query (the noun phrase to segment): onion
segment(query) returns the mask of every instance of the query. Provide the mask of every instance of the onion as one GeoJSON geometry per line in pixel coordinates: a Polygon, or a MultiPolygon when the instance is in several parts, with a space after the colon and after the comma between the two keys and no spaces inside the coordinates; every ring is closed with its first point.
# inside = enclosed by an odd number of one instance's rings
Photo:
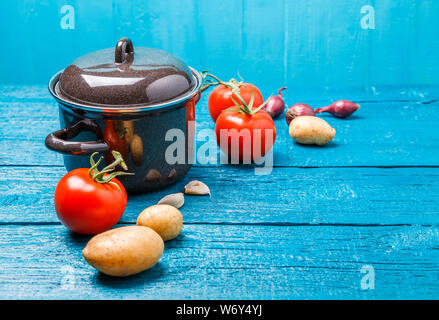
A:
{"type": "Polygon", "coordinates": [[[360,105],[357,104],[347,100],[339,100],[335,102],[326,107],[319,108],[315,109],[315,113],[327,112],[332,114],[337,117],[341,118],[345,118],[349,116],[354,112],[360,108],[360,105]]]}
{"type": "Polygon", "coordinates": [[[310,106],[304,103],[298,103],[296,104],[295,104],[289,108],[288,109],[285,116],[287,124],[289,125],[291,121],[295,118],[299,116],[315,116],[315,112],[314,111],[310,106]]]}
{"type": "Polygon", "coordinates": [[[274,119],[275,118],[282,114],[284,109],[285,104],[283,99],[281,90],[282,91],[288,88],[284,87],[278,90],[278,96],[273,96],[268,99],[267,103],[263,109],[265,111],[274,119]]]}

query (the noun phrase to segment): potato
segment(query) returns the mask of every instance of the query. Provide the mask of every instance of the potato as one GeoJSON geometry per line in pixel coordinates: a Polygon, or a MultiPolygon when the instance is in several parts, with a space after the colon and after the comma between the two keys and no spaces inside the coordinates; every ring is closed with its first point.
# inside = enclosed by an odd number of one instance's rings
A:
{"type": "Polygon", "coordinates": [[[130,150],[132,154],[132,158],[135,165],[137,166],[141,166],[143,162],[143,154],[144,156],[143,144],[142,140],[139,135],[134,134],[131,141],[130,146],[130,150]]]}
{"type": "Polygon", "coordinates": [[[124,138],[127,143],[130,144],[133,138],[134,134],[134,125],[133,120],[129,120],[127,121],[123,121],[123,126],[125,130],[125,133],[124,138]]]}
{"type": "Polygon", "coordinates": [[[170,240],[177,237],[181,232],[183,224],[183,217],[180,211],[176,208],[170,205],[166,204],[157,204],[149,207],[143,210],[139,215],[137,219],[137,225],[141,226],[145,226],[150,228],[154,230],[162,237],[164,241],[170,240]]]}
{"type": "Polygon", "coordinates": [[[153,230],[149,228],[141,226],[127,226],[110,230],[97,235],[90,240],[82,252],[83,256],[88,263],[95,268],[105,274],[113,276],[122,277],[135,274],[150,268],[156,264],[162,255],[164,248],[164,243],[161,237],[153,230]]]}
{"type": "Polygon", "coordinates": [[[326,121],[320,118],[313,116],[299,116],[292,120],[289,126],[289,133],[292,138],[297,142],[303,144],[307,144],[324,145],[331,141],[334,137],[336,132],[326,121]]]}

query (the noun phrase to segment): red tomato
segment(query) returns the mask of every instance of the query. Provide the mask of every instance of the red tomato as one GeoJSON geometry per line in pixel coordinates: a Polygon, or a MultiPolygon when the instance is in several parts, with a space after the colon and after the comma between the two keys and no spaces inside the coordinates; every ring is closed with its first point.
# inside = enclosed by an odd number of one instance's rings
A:
{"type": "MultiPolygon", "coordinates": [[[[218,85],[210,94],[208,100],[208,106],[211,117],[215,122],[222,111],[229,108],[234,105],[234,104],[231,98],[233,94],[234,100],[239,103],[238,98],[232,93],[232,89],[224,85],[218,85]]],[[[251,84],[247,83],[243,83],[240,87],[240,94],[241,96],[247,104],[251,101],[252,92],[254,92],[254,99],[253,108],[259,107],[263,102],[263,98],[258,88],[251,84]]]]}
{"type": "MultiPolygon", "coordinates": [[[[124,137],[123,126],[122,121],[112,120],[105,120],[104,139],[112,152],[114,150],[119,152],[122,156],[125,161],[128,159],[128,145],[124,137]]],[[[114,161],[114,158],[110,151],[105,155],[105,159],[108,164],[114,161]]]]}
{"type": "Polygon", "coordinates": [[[255,160],[265,155],[272,147],[275,141],[276,135],[276,129],[273,120],[267,112],[261,110],[253,114],[244,114],[237,111],[225,111],[221,113],[216,122],[215,130],[218,144],[221,148],[223,152],[233,159],[241,161],[248,159],[255,160]],[[227,150],[225,145],[221,145],[221,130],[226,130],[227,138],[227,150]],[[239,148],[234,149],[233,142],[234,140],[236,146],[239,142],[239,148]]]}
{"type": "Polygon", "coordinates": [[[118,222],[122,215],[127,205],[127,195],[125,189],[119,180],[114,177],[111,181],[119,185],[120,191],[113,183],[98,183],[91,178],[89,174],[89,169],[83,168],[79,168],[68,173],[61,179],[56,188],[55,193],[55,207],[58,217],[66,227],[75,232],[82,234],[96,234],[108,230],[118,222]]]}

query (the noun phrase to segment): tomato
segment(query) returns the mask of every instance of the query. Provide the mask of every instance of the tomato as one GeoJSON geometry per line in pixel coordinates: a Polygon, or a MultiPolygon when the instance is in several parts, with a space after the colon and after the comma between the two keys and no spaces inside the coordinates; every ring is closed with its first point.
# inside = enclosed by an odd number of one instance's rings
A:
{"type": "Polygon", "coordinates": [[[263,156],[270,151],[275,141],[276,135],[276,129],[273,120],[267,112],[260,110],[254,113],[247,113],[231,110],[226,110],[221,113],[217,119],[215,129],[218,144],[224,152],[231,158],[240,162],[251,159],[253,161],[263,156]],[[221,141],[221,130],[226,130],[227,137],[227,141],[221,141]]]}
{"type": "MultiPolygon", "coordinates": [[[[232,93],[232,89],[224,85],[218,85],[210,94],[208,100],[208,106],[211,117],[215,122],[222,111],[234,105],[232,98],[232,94],[235,101],[238,101],[236,95],[232,93]]],[[[239,87],[240,95],[246,103],[250,102],[253,91],[254,93],[254,101],[253,105],[255,109],[260,106],[263,102],[263,98],[258,88],[252,84],[248,83],[244,83],[239,87]]]]}
{"type": "MultiPolygon", "coordinates": [[[[112,120],[105,120],[104,140],[108,144],[110,150],[114,150],[119,152],[122,156],[125,161],[128,159],[128,142],[124,139],[125,133],[125,129],[123,125],[122,121],[112,120]]],[[[106,152],[105,159],[107,163],[111,163],[114,159],[111,152],[106,152]]]]}
{"type": "MultiPolygon", "coordinates": [[[[67,173],[59,182],[55,190],[54,199],[56,213],[61,222],[69,229],[77,233],[84,234],[95,234],[100,233],[109,229],[117,223],[123,214],[127,204],[127,195],[124,187],[118,179],[114,178],[105,183],[98,183],[110,178],[107,174],[101,174],[96,170],[92,171],[93,178],[90,174],[88,168],[78,168],[67,173]]],[[[121,163],[126,167],[119,153],[113,151],[113,155],[116,159],[114,167],[121,163]]],[[[118,172],[114,174],[128,174],[118,172]]]]}

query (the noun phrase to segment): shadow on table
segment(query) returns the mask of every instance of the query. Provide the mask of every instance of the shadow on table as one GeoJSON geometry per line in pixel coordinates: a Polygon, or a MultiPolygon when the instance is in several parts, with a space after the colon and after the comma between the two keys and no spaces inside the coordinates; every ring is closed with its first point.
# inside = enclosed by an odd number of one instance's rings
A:
{"type": "Polygon", "coordinates": [[[321,146],[317,145],[306,145],[300,144],[296,142],[293,141],[296,147],[297,146],[308,149],[331,149],[336,148],[341,146],[342,145],[333,141],[331,141],[325,145],[321,146]]]}
{"type": "Polygon", "coordinates": [[[345,118],[338,118],[332,115],[327,113],[325,114],[321,113],[323,114],[319,114],[318,117],[325,119],[335,119],[343,121],[353,120],[357,120],[364,119],[364,117],[360,116],[354,114],[345,118]]]}
{"type": "Polygon", "coordinates": [[[81,247],[83,248],[92,237],[92,235],[84,235],[76,233],[71,231],[67,231],[67,239],[76,246],[81,247]]]}
{"type": "Polygon", "coordinates": [[[129,288],[142,287],[150,282],[154,281],[159,278],[163,276],[166,272],[167,268],[159,261],[154,267],[138,274],[126,277],[116,277],[108,276],[100,272],[96,272],[95,279],[96,283],[110,288],[121,289],[129,288]]]}
{"type": "MultiPolygon", "coordinates": [[[[96,274],[94,277],[95,282],[99,284],[110,288],[119,289],[141,287],[160,278],[163,278],[166,274],[168,269],[166,265],[159,261],[155,266],[138,274],[126,277],[115,277],[106,275],[100,272],[96,272],[96,274]]],[[[181,240],[182,236],[177,237],[179,238],[165,242],[165,249],[162,255],[165,255],[167,250],[175,247],[181,240]]]]}

